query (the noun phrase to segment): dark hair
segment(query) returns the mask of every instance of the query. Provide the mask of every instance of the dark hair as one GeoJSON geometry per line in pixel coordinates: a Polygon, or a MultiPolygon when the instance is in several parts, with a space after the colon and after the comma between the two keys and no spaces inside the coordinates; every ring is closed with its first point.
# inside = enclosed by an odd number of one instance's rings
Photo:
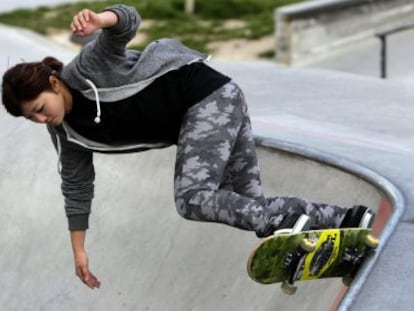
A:
{"type": "Polygon", "coordinates": [[[21,107],[23,102],[33,100],[37,97],[44,91],[52,90],[49,80],[50,75],[57,75],[63,69],[63,63],[52,57],[46,57],[40,62],[26,62],[18,64],[7,70],[3,76],[2,89],[2,102],[7,111],[12,115],[17,117],[22,115],[22,111],[21,107]]]}

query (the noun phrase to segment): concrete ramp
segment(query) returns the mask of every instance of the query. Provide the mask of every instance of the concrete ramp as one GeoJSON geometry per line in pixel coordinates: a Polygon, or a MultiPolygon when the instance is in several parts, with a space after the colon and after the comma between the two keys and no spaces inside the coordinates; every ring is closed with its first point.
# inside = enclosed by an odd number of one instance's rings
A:
{"type": "MultiPolygon", "coordinates": [[[[247,256],[257,240],[254,234],[222,225],[190,222],[178,217],[173,202],[173,171],[175,148],[121,156],[96,155],[95,160],[97,174],[96,192],[87,243],[91,270],[102,280],[102,289],[91,291],[76,278],[57,170],[57,159],[45,127],[8,116],[0,107],[0,310],[71,310],[169,310],[174,311],[327,310],[334,309],[345,291],[340,280],[320,281],[302,283],[295,297],[284,296],[277,286],[263,286],[249,279],[246,270],[247,256]]],[[[389,105],[379,105],[371,97],[376,93],[378,102],[391,103],[412,102],[405,92],[381,83],[323,72],[302,72],[282,70],[268,64],[220,64],[239,80],[250,100],[254,132],[289,141],[303,141],[294,148],[282,142],[278,143],[257,139],[266,195],[295,195],[318,201],[347,205],[358,203],[381,208],[388,201],[384,194],[365,180],[376,180],[366,175],[366,170],[356,166],[353,172],[363,171],[361,175],[350,174],[342,170],[345,159],[337,158],[333,166],[303,145],[320,146],[336,154],[343,154],[349,158],[377,160],[382,163],[400,163],[411,146],[400,133],[412,133],[410,119],[400,120],[394,133],[395,122],[389,123],[387,115],[399,115],[401,110],[390,110],[389,105]],[[381,158],[387,146],[379,143],[385,141],[395,147],[389,162],[381,158]],[[365,103],[364,111],[380,111],[374,116],[362,113],[358,104],[365,103]],[[369,125],[375,121],[376,127],[367,129],[360,125],[369,125]],[[382,128],[383,123],[394,126],[382,128]],[[305,87],[297,92],[297,85],[305,87]]],[[[0,26],[0,40],[3,44],[0,54],[4,60],[2,69],[23,59],[27,61],[53,54],[64,60],[70,59],[73,54],[30,32],[0,26]]],[[[409,185],[411,180],[407,177],[402,184],[409,185]]],[[[387,270],[388,258],[381,268],[387,270]]],[[[413,260],[403,260],[406,265],[413,260]]]]}
{"type": "MultiPolygon", "coordinates": [[[[0,113],[0,218],[1,222],[0,233],[0,304],[3,310],[180,310],[206,311],[215,310],[330,310],[343,288],[340,280],[318,281],[301,284],[294,298],[281,293],[279,286],[263,286],[249,279],[246,270],[247,256],[257,240],[254,234],[218,224],[197,223],[184,220],[175,212],[173,200],[173,172],[175,148],[128,155],[96,155],[96,192],[87,243],[91,269],[102,281],[102,289],[91,291],[80,282],[75,275],[56,162],[57,158],[44,127],[10,117],[1,108],[0,113]]],[[[266,195],[296,195],[320,201],[350,205],[357,203],[378,206],[382,196],[380,192],[360,178],[333,167],[288,152],[260,146],[259,153],[266,195]]]]}

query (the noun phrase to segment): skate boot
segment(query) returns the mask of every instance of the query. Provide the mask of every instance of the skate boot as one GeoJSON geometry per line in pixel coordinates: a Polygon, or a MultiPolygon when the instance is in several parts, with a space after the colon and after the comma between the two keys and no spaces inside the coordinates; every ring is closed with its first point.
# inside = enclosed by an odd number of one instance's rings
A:
{"type": "Polygon", "coordinates": [[[374,221],[375,216],[375,212],[369,208],[361,205],[355,205],[347,211],[345,216],[340,225],[340,228],[371,228],[374,221]]]}
{"type": "Polygon", "coordinates": [[[262,232],[256,232],[256,234],[259,238],[263,238],[271,235],[278,234],[284,234],[295,233],[303,231],[309,230],[311,226],[311,218],[304,214],[292,214],[290,215],[286,215],[280,225],[276,226],[272,223],[271,218],[268,224],[262,232]]]}

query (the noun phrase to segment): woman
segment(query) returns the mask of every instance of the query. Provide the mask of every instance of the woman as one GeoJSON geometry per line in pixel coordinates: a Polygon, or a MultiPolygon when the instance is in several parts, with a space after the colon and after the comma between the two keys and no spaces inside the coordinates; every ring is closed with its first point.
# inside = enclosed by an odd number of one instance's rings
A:
{"type": "Polygon", "coordinates": [[[102,28],[101,33],[66,66],[50,56],[39,62],[18,64],[7,71],[3,76],[2,101],[7,111],[14,116],[23,116],[32,121],[46,124],[59,157],[62,186],[77,275],[91,289],[100,287],[100,281],[90,272],[84,244],[94,189],[93,152],[114,153],[140,151],[177,144],[177,154],[175,172],[175,200],[178,213],[187,219],[224,223],[241,229],[254,231],[260,237],[271,235],[276,229],[293,227],[300,219],[303,226],[309,226],[309,215],[313,228],[370,226],[374,215],[367,207],[357,206],[350,209],[334,205],[319,204],[292,197],[265,198],[262,191],[258,164],[246,104],[241,90],[231,79],[206,65],[206,56],[182,45],[174,40],[164,39],[153,42],[142,52],[127,50],[126,45],[135,35],[141,19],[134,8],[116,4],[99,13],[84,9],[73,18],[71,29],[75,35],[87,36],[102,28]]]}

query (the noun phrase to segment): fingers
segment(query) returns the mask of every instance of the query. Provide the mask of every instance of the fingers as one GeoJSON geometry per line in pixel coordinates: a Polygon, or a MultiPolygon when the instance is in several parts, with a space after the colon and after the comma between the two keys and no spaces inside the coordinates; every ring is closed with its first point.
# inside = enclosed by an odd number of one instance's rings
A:
{"type": "Polygon", "coordinates": [[[85,278],[83,281],[88,287],[92,289],[99,288],[100,288],[101,283],[100,282],[95,275],[89,272],[89,273],[85,278]]]}
{"type": "Polygon", "coordinates": [[[84,9],[79,12],[75,15],[71,24],[70,23],[70,27],[73,33],[82,35],[91,30],[90,28],[96,26],[94,23],[95,23],[94,17],[96,13],[88,9],[84,9]]]}
{"type": "Polygon", "coordinates": [[[83,267],[78,269],[77,270],[77,275],[85,285],[92,289],[99,288],[100,288],[101,283],[95,275],[89,271],[87,267],[83,267]]]}
{"type": "Polygon", "coordinates": [[[87,9],[84,9],[76,14],[74,17],[72,22],[70,26],[73,32],[77,32],[82,30],[82,29],[86,27],[86,24],[89,19],[89,14],[87,9]]]}

